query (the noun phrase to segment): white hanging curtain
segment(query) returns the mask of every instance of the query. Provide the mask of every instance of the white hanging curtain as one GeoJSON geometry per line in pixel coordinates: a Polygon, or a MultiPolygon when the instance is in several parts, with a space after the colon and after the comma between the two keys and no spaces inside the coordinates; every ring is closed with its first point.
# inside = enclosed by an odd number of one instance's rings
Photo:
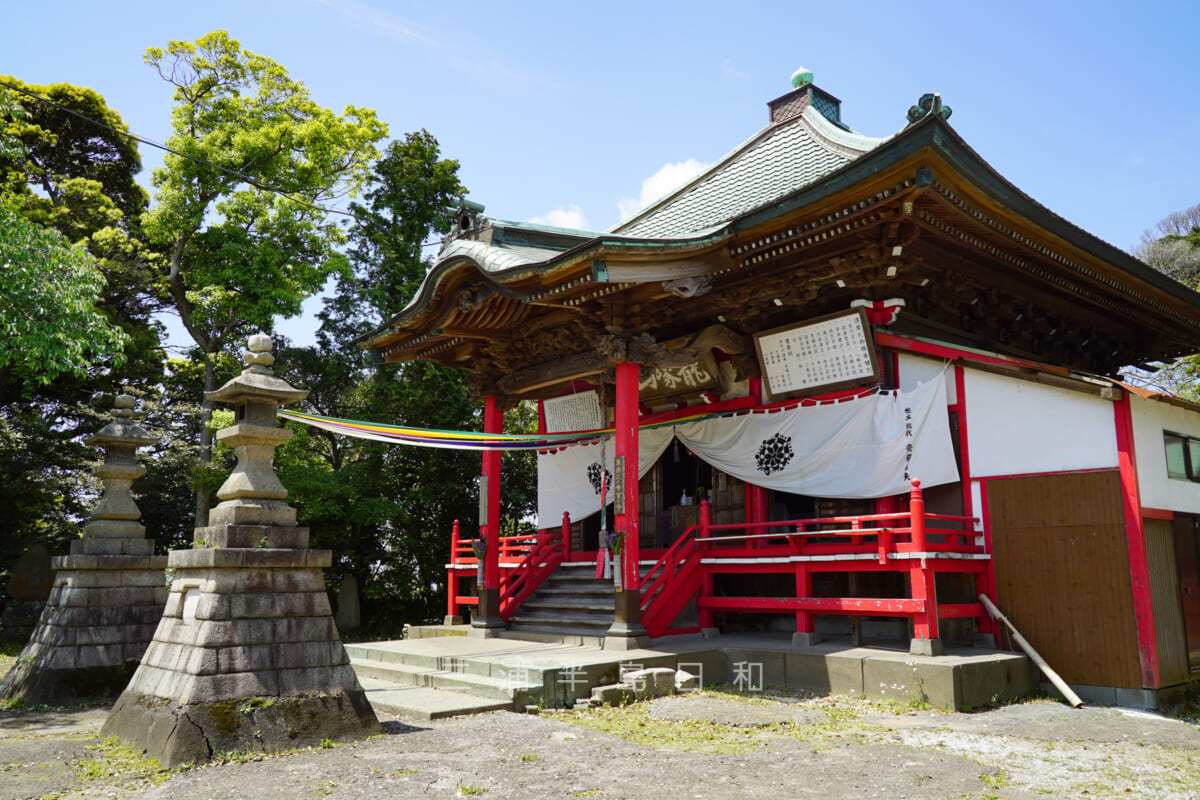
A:
{"type": "MultiPolygon", "coordinates": [[[[594,443],[568,447],[552,453],[538,453],[538,528],[557,528],[561,526],[563,511],[568,512],[573,523],[599,512],[601,483],[601,445],[598,441],[594,443]]],[[[641,478],[654,466],[673,438],[671,427],[640,430],[637,478],[641,478]]],[[[608,473],[607,501],[612,502],[615,492],[612,477],[615,447],[611,438],[603,448],[605,465],[608,473]]]]}
{"type": "Polygon", "coordinates": [[[875,498],[907,492],[914,477],[926,487],[955,482],[959,479],[949,428],[944,373],[906,392],[887,392],[841,403],[800,407],[787,411],[715,418],[674,426],[679,440],[710,465],[746,482],[791,493],[830,498],[875,498]]]}
{"type": "MultiPolygon", "coordinates": [[[[948,421],[945,371],[907,392],[889,392],[832,404],[797,407],[791,410],[706,419],[640,432],[638,476],[642,477],[664,452],[674,435],[696,455],[719,470],[752,484],[791,493],[830,498],[874,498],[908,492],[915,477],[925,488],[959,481],[948,421]]],[[[598,442],[538,455],[539,496],[538,527],[559,527],[564,510],[574,522],[599,512],[601,446],[598,442]]],[[[614,448],[610,442],[605,448],[610,490],[614,448]]]]}

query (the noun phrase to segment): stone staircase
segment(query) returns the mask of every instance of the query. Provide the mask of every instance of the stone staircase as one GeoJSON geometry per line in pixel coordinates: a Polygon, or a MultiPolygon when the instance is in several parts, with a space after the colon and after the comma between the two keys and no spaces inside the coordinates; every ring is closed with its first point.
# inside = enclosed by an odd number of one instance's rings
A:
{"type": "Polygon", "coordinates": [[[508,639],[459,636],[344,645],[347,653],[371,704],[377,709],[409,717],[428,719],[502,709],[522,712],[530,707],[568,707],[581,698],[589,696],[592,686],[614,682],[619,672],[616,656],[604,653],[599,647],[508,639]]]}
{"type": "Polygon", "coordinates": [[[614,593],[612,580],[595,579],[595,563],[561,565],[508,620],[508,633],[517,638],[544,638],[573,643],[599,644],[612,624],[614,616],[614,593]]]}

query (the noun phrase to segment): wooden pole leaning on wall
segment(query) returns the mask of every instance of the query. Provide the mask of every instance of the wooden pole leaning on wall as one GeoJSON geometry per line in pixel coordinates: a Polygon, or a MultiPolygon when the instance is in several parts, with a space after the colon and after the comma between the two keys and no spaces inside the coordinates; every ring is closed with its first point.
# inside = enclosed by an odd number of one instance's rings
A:
{"type": "Polygon", "coordinates": [[[1013,639],[1032,661],[1038,666],[1041,671],[1062,694],[1072,707],[1077,708],[1083,705],[1083,701],[1070,687],[1049,665],[1018,631],[1013,624],[993,603],[986,595],[981,593],[979,599],[993,619],[1003,623],[1008,627],[1012,634],[1013,639]]]}

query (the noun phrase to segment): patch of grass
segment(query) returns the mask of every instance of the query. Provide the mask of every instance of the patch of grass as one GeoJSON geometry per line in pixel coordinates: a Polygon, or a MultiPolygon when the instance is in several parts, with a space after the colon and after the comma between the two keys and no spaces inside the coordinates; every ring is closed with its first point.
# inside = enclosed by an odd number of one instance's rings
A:
{"type": "Polygon", "coordinates": [[[109,778],[134,779],[148,780],[152,783],[160,783],[169,777],[170,771],[162,769],[155,758],[134,752],[131,748],[121,744],[118,737],[112,735],[89,749],[96,752],[96,757],[85,759],[72,763],[72,770],[76,778],[85,783],[109,778]]]}
{"type": "Polygon", "coordinates": [[[260,752],[248,751],[216,751],[212,754],[211,763],[218,765],[230,764],[249,763],[263,760],[265,754],[260,752]]]}
{"type": "Polygon", "coordinates": [[[999,770],[995,772],[982,775],[980,777],[981,782],[990,787],[996,789],[1003,788],[1009,785],[1010,775],[1006,770],[999,770]]]}
{"type": "Polygon", "coordinates": [[[390,777],[398,777],[417,773],[419,770],[410,768],[411,769],[396,770],[390,773],[390,777]]]}
{"type": "Polygon", "coordinates": [[[518,758],[523,762],[530,762],[538,760],[538,755],[531,751],[527,751],[518,758]]]}
{"type": "Polygon", "coordinates": [[[604,790],[592,789],[590,790],[586,790],[576,791],[574,794],[575,797],[589,797],[602,796],[607,794],[604,790]]]}
{"type": "Polygon", "coordinates": [[[476,796],[481,795],[488,791],[488,787],[477,784],[466,784],[458,786],[458,795],[463,797],[468,796],[476,796]]]}

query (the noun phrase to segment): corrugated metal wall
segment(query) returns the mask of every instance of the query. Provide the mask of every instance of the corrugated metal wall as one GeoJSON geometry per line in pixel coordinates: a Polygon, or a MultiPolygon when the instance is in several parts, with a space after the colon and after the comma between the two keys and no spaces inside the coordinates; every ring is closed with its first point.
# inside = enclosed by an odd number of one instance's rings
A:
{"type": "Polygon", "coordinates": [[[1142,688],[1119,473],[1111,471],[990,480],[987,484],[999,607],[1067,682],[1084,685],[1142,688]]]}

